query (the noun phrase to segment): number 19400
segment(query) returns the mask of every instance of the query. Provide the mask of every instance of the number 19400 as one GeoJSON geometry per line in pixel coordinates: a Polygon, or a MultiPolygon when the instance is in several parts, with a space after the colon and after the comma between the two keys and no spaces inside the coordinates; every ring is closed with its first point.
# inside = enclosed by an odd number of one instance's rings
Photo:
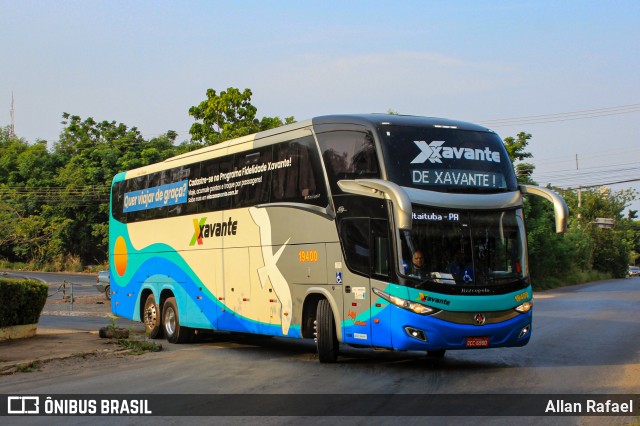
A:
{"type": "Polygon", "coordinates": [[[299,258],[299,262],[317,262],[318,260],[318,251],[316,250],[300,250],[298,253],[299,258]]]}

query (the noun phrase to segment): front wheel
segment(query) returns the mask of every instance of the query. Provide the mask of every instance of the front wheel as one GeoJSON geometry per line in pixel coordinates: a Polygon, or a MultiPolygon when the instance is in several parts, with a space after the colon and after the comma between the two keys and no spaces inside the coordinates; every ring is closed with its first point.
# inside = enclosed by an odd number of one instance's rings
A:
{"type": "Polygon", "coordinates": [[[164,303],[162,313],[162,319],[164,332],[168,342],[173,343],[183,343],[189,340],[191,333],[191,329],[180,325],[179,313],[176,301],[174,297],[169,297],[164,303]]]}
{"type": "Polygon", "coordinates": [[[339,346],[337,338],[334,317],[328,300],[322,298],[318,304],[316,314],[316,333],[317,349],[320,363],[334,363],[337,359],[339,346]]]}

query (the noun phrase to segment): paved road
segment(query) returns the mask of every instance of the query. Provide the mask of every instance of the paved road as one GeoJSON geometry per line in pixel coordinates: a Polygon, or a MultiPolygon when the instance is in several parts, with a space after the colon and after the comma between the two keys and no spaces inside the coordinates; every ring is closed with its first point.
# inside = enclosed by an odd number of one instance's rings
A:
{"type": "Polygon", "coordinates": [[[66,295],[70,295],[73,287],[74,296],[81,296],[94,295],[99,294],[95,286],[97,274],[75,273],[56,273],[42,272],[20,271],[0,271],[0,277],[11,277],[35,279],[48,284],[50,288],[49,293],[51,297],[62,297],[63,291],[66,295]]]}

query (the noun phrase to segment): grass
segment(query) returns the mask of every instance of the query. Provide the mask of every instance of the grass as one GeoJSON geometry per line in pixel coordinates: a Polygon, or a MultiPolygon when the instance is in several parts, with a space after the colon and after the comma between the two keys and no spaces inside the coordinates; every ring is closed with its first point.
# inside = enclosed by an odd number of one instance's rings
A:
{"type": "Polygon", "coordinates": [[[40,362],[38,361],[32,361],[26,364],[20,364],[16,365],[16,370],[19,372],[25,372],[23,373],[37,371],[40,367],[40,362]]]}
{"type": "MultiPolygon", "coordinates": [[[[135,355],[141,355],[146,352],[158,352],[163,348],[154,342],[146,339],[146,337],[138,337],[133,334],[131,328],[129,331],[129,338],[125,339],[118,339],[117,342],[120,347],[129,351],[130,354],[135,355]]],[[[118,328],[117,323],[117,318],[113,316],[110,319],[110,324],[106,327],[112,330],[116,330],[118,328]]]]}
{"type": "Polygon", "coordinates": [[[130,354],[135,355],[141,355],[147,352],[158,352],[163,348],[154,342],[146,339],[147,338],[140,338],[133,336],[127,339],[120,339],[117,341],[119,346],[129,351],[130,354]]]}

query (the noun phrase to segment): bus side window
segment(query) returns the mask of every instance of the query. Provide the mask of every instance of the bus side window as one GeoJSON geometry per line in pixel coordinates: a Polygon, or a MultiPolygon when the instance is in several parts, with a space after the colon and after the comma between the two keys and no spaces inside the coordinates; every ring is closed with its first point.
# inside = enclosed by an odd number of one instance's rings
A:
{"type": "Polygon", "coordinates": [[[373,242],[373,267],[372,273],[375,275],[387,278],[390,274],[390,261],[389,238],[388,223],[386,220],[376,219],[371,219],[371,235],[373,242]]]}
{"type": "Polygon", "coordinates": [[[273,172],[271,202],[283,201],[289,201],[298,202],[306,199],[318,193],[314,167],[311,149],[313,145],[313,140],[311,136],[302,138],[279,144],[274,147],[273,158],[276,168],[273,172]]]}
{"type": "Polygon", "coordinates": [[[122,223],[127,223],[127,217],[123,210],[124,210],[124,195],[126,187],[126,181],[121,181],[113,184],[112,194],[111,213],[114,219],[122,223]]]}
{"type": "Polygon", "coordinates": [[[369,133],[354,131],[331,131],[318,134],[318,140],[331,186],[333,192],[339,191],[337,181],[344,179],[371,178],[379,178],[380,174],[373,136],[369,133]]]}
{"type": "Polygon", "coordinates": [[[346,262],[350,269],[366,276],[370,276],[370,245],[369,222],[369,218],[358,218],[354,219],[343,219],[340,226],[341,231],[340,234],[343,244],[344,254],[346,262]]]}
{"type": "MultiPolygon", "coordinates": [[[[214,177],[219,175],[222,173],[228,173],[233,170],[233,164],[234,160],[233,155],[217,158],[216,158],[205,161],[201,163],[201,177],[214,177]]],[[[207,199],[207,197],[203,195],[203,199],[198,202],[198,212],[201,213],[223,210],[229,207],[231,196],[216,197],[207,199]]],[[[224,179],[219,182],[222,184],[229,183],[224,179]]],[[[217,190],[218,194],[224,190],[217,190]]],[[[231,179],[229,182],[233,182],[231,179]]]]}
{"type": "Polygon", "coordinates": [[[235,180],[236,182],[251,181],[251,183],[238,188],[238,194],[233,197],[232,204],[232,208],[247,207],[269,202],[270,178],[272,174],[269,172],[258,172],[252,171],[251,167],[259,167],[271,163],[272,159],[272,147],[270,146],[264,148],[246,153],[239,153],[235,155],[235,170],[248,170],[248,173],[243,173],[243,177],[235,180]]]}

